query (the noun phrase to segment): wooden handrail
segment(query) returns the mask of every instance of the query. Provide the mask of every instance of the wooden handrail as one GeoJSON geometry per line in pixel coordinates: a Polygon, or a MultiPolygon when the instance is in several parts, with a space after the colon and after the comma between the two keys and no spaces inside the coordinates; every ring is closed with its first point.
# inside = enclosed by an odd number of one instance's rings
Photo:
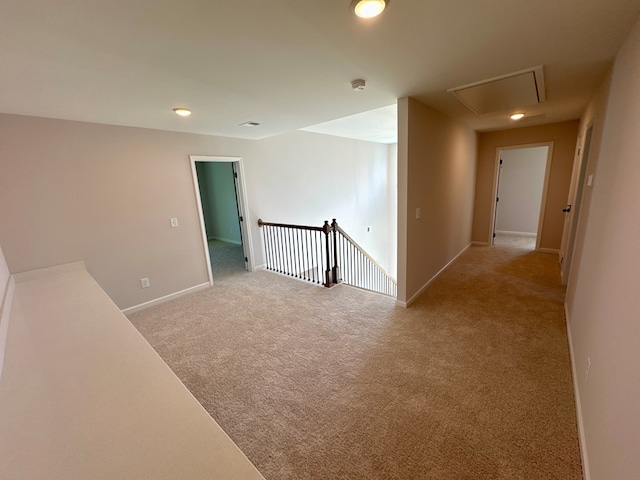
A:
{"type": "MultiPolygon", "coordinates": [[[[297,229],[307,230],[314,231],[324,231],[325,227],[306,226],[302,225],[288,224],[279,223],[265,222],[261,219],[259,219],[258,222],[259,227],[268,226],[297,229]]],[[[325,224],[329,224],[325,220],[325,224]]]]}

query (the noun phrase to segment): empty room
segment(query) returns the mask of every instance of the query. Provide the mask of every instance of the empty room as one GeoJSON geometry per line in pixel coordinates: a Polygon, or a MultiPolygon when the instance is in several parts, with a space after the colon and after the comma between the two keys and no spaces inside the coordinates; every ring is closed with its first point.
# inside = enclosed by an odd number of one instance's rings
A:
{"type": "Polygon", "coordinates": [[[0,387],[0,479],[547,479],[628,480],[640,472],[640,386],[639,257],[636,253],[639,208],[640,4],[635,0],[452,4],[414,0],[373,0],[206,2],[58,2],[6,0],[0,7],[0,387]]]}

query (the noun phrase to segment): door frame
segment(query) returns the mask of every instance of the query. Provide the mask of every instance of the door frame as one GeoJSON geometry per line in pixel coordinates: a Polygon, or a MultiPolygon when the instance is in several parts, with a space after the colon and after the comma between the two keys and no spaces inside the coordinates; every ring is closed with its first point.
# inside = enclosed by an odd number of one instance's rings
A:
{"type": "Polygon", "coordinates": [[[210,286],[214,284],[213,275],[209,250],[203,210],[196,167],[196,162],[210,162],[231,163],[235,166],[234,171],[238,174],[235,179],[238,214],[243,219],[240,222],[240,228],[244,254],[246,258],[247,270],[251,272],[255,270],[253,260],[254,256],[250,228],[251,223],[249,216],[248,202],[244,178],[243,157],[215,156],[189,155],[191,169],[197,208],[201,231],[204,253],[210,286]]]}
{"type": "Polygon", "coordinates": [[[594,128],[594,122],[592,121],[585,126],[584,135],[579,135],[576,147],[576,152],[567,202],[567,205],[571,205],[571,211],[565,214],[565,218],[560,253],[560,263],[561,283],[566,286],[570,274],[576,235],[579,225],[581,208],[587,179],[587,170],[593,142],[594,128]]]}
{"type": "MultiPolygon", "coordinates": [[[[500,146],[496,147],[496,155],[494,167],[494,175],[492,193],[493,191],[492,207],[490,219],[489,235],[490,235],[488,244],[493,246],[494,236],[494,228],[496,220],[497,210],[497,204],[500,170],[500,162],[501,152],[505,150],[513,150],[548,146],[543,187],[536,237],[536,243],[535,250],[546,251],[547,249],[540,249],[540,243],[544,226],[543,220],[546,211],[547,197],[553,153],[554,141],[549,142],[543,142],[524,144],[500,146]]],[[[558,253],[555,249],[552,253],[558,253]]]]}

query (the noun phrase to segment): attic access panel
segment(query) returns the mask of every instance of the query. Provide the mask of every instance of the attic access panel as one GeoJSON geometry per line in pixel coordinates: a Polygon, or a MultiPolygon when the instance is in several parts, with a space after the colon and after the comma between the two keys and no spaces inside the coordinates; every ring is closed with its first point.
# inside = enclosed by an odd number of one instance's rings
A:
{"type": "Polygon", "coordinates": [[[540,66],[529,69],[446,90],[476,114],[481,114],[506,111],[538,104],[546,100],[544,88],[543,68],[540,66]]]}

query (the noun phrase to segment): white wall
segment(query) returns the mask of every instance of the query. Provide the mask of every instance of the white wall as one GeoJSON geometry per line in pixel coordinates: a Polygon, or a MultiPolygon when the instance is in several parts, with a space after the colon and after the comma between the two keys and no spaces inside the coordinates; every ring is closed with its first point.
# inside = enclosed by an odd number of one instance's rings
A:
{"type": "Polygon", "coordinates": [[[635,26],[616,59],[612,74],[609,92],[604,87],[593,100],[581,125],[582,138],[589,123],[594,122],[594,134],[587,174],[594,175],[593,187],[585,187],[567,293],[567,311],[576,376],[577,396],[587,462],[587,480],[626,480],[639,477],[640,467],[640,255],[638,248],[640,236],[640,137],[638,127],[640,120],[640,20],[635,26]],[[587,374],[588,358],[592,364],[587,374]]]}
{"type": "MultiPolygon", "coordinates": [[[[250,194],[250,210],[252,220],[261,219],[268,222],[287,223],[321,226],[325,220],[336,218],[340,226],[392,275],[396,273],[394,267],[396,253],[391,239],[394,235],[396,213],[397,185],[389,170],[395,170],[396,161],[388,145],[354,140],[300,131],[296,131],[263,140],[252,145],[251,154],[246,156],[245,163],[247,189],[250,194]],[[367,227],[372,227],[368,233],[367,227]]],[[[262,234],[253,221],[253,239],[259,239],[262,234]]],[[[261,246],[256,246],[256,257],[263,261],[261,246]]]]}
{"type": "Polygon", "coordinates": [[[297,132],[261,141],[255,141],[14,115],[0,114],[0,240],[10,271],[14,273],[84,260],[88,270],[120,308],[124,309],[206,283],[208,278],[189,155],[233,156],[243,158],[249,204],[248,221],[253,233],[253,249],[258,264],[263,263],[262,246],[256,219],[317,224],[335,217],[347,231],[387,268],[395,254],[390,252],[389,227],[394,194],[388,180],[388,146],[305,132],[297,132]],[[144,276],[150,278],[150,288],[141,289],[140,280],[144,276]],[[180,228],[170,228],[171,217],[178,217],[180,228]],[[364,230],[368,224],[374,228],[370,235],[364,230]]]}
{"type": "Polygon", "coordinates": [[[548,146],[527,148],[502,150],[501,157],[503,163],[500,169],[500,181],[498,195],[499,199],[496,220],[496,230],[514,232],[537,234],[545,175],[548,146]]]}

